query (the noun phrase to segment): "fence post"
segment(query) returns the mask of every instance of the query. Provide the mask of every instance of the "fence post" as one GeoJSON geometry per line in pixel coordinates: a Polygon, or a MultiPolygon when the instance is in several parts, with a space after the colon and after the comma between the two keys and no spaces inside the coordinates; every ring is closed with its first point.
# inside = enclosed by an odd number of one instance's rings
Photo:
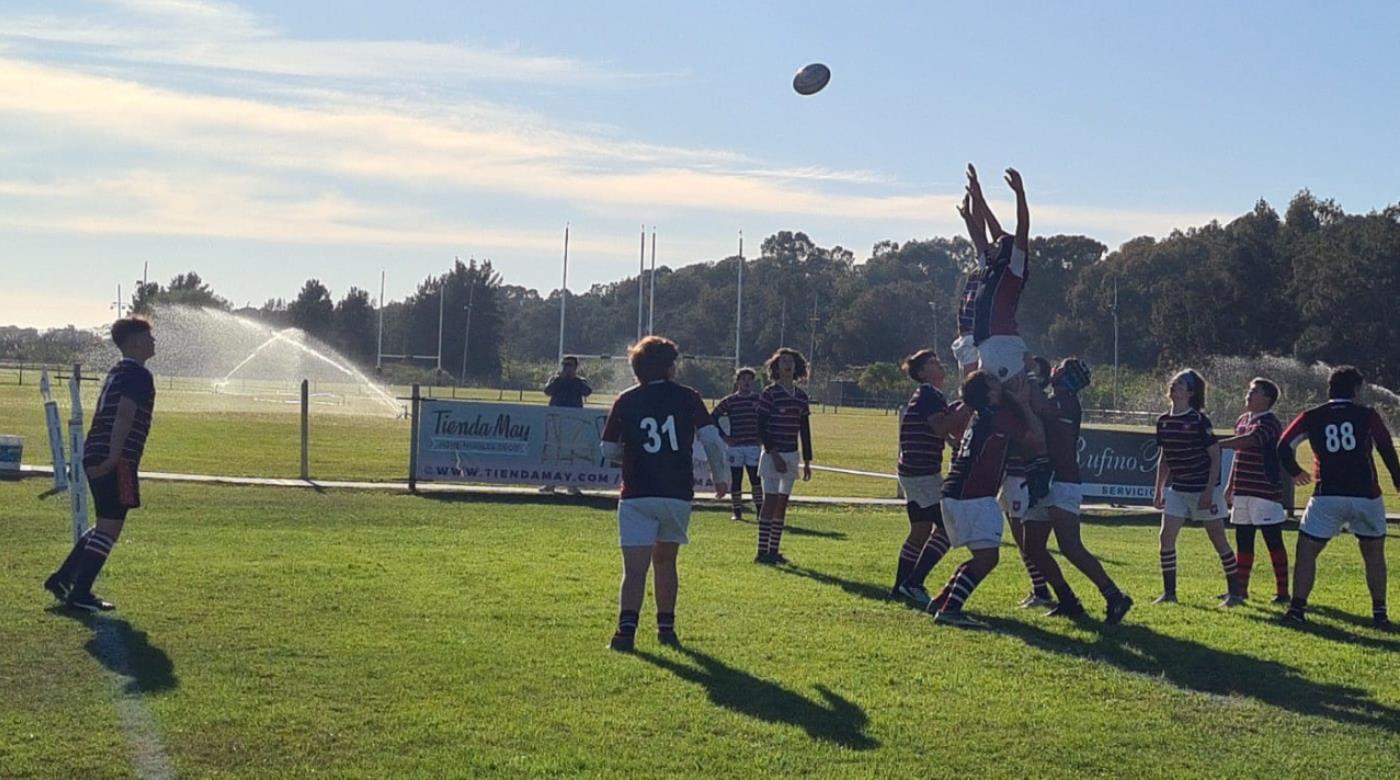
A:
{"type": "MultiPolygon", "coordinates": [[[[896,478],[896,487],[897,485],[896,496],[897,499],[906,499],[901,483],[896,478]]],[[[900,406],[897,419],[897,430],[902,428],[902,421],[905,409],[900,406]]],[[[899,437],[896,435],[896,474],[898,474],[898,466],[900,454],[900,446],[898,442],[899,437]]]]}
{"type": "Polygon", "coordinates": [[[409,469],[408,484],[410,492],[416,492],[418,451],[418,434],[420,411],[420,386],[416,383],[412,385],[410,415],[410,436],[409,469]]]}
{"type": "Polygon", "coordinates": [[[309,471],[309,381],[303,378],[300,388],[300,479],[308,482],[310,478],[309,471]]]}

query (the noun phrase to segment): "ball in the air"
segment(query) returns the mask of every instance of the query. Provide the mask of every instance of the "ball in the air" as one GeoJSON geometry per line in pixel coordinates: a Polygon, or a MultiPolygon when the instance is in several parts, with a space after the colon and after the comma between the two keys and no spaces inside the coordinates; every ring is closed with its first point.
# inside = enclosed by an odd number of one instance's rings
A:
{"type": "Polygon", "coordinates": [[[812,95],[823,89],[830,81],[831,73],[828,67],[820,63],[812,63],[800,69],[795,75],[793,81],[793,89],[801,95],[812,95]]]}

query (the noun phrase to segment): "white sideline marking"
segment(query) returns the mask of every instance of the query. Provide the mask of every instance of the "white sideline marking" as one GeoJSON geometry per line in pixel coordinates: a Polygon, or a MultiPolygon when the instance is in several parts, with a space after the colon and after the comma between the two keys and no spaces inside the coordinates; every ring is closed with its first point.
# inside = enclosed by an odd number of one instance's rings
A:
{"type": "Polygon", "coordinates": [[[112,621],[97,616],[94,620],[94,632],[98,650],[107,669],[117,695],[116,708],[121,729],[130,754],[130,759],[138,777],[159,780],[177,777],[166,752],[154,719],[144,702],[131,672],[127,650],[112,621]]]}

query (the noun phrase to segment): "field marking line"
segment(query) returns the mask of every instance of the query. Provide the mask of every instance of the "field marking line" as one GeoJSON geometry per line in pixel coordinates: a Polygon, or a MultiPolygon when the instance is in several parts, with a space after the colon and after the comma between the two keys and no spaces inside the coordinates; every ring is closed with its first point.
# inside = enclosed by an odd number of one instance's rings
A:
{"type": "Polygon", "coordinates": [[[101,616],[94,619],[94,634],[98,653],[116,692],[116,708],[120,725],[132,765],[139,777],[144,779],[163,780],[177,777],[174,768],[167,754],[154,718],[145,704],[137,680],[131,672],[129,653],[114,622],[101,616]]]}

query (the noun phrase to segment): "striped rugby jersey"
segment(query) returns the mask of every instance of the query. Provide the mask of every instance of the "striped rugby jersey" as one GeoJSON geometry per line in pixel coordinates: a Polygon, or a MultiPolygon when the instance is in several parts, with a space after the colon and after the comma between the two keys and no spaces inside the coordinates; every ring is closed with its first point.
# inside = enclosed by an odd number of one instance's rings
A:
{"type": "MultiPolygon", "coordinates": [[[[712,416],[718,426],[721,419],[728,418],[727,434],[725,439],[727,446],[755,446],[760,444],[758,428],[758,415],[757,408],[760,397],[758,393],[743,393],[735,392],[723,398],[716,404],[712,416]]],[[[720,426],[723,431],[725,426],[720,426]]]]}
{"type": "Polygon", "coordinates": [[[1020,444],[1026,433],[1025,424],[1017,413],[1004,407],[976,410],[965,429],[958,449],[954,455],[944,482],[942,496],[949,499],[962,500],[995,497],[1003,481],[1007,451],[1012,444],[1020,444]]]}
{"type": "Polygon", "coordinates": [[[803,419],[810,415],[810,406],[807,394],[796,385],[790,393],[780,384],[774,383],[763,389],[756,406],[759,424],[759,436],[766,450],[777,452],[796,452],[803,419]]]}
{"type": "Polygon", "coordinates": [[[961,294],[957,320],[959,336],[973,333],[976,314],[976,306],[977,294],[980,284],[980,278],[979,273],[970,273],[967,278],[961,294]]]}
{"type": "Polygon", "coordinates": [[[1277,447],[1282,431],[1282,424],[1272,411],[1266,411],[1255,415],[1247,412],[1238,418],[1235,425],[1235,433],[1238,437],[1247,435],[1253,438],[1254,447],[1236,449],[1231,474],[1231,481],[1235,495],[1256,497],[1277,502],[1282,500],[1281,470],[1277,452],[1277,447]]]}
{"type": "Polygon", "coordinates": [[[933,415],[946,412],[948,407],[945,397],[937,388],[927,384],[921,384],[910,398],[902,414],[899,432],[899,453],[897,471],[898,476],[926,476],[937,475],[941,470],[944,447],[944,440],[935,434],[927,423],[933,415]]]}
{"type": "Polygon", "coordinates": [[[1205,490],[1210,478],[1210,459],[1208,450],[1216,441],[1209,418],[1198,410],[1189,409],[1181,414],[1164,413],[1158,418],[1156,428],[1156,439],[1160,449],[1160,457],[1164,459],[1170,471],[1166,485],[1180,492],[1197,493],[1205,490]]]}
{"type": "Polygon", "coordinates": [[[1029,271],[1026,252],[1013,246],[1010,251],[994,259],[983,272],[975,302],[974,341],[979,344],[994,335],[1015,335],[1019,334],[1016,316],[1020,298],[1028,277],[1029,271]]]}
{"type": "Polygon", "coordinates": [[[156,393],[152,373],[134,359],[123,359],[110,369],[104,382],[84,445],[84,466],[97,466],[109,457],[111,450],[111,439],[119,405],[122,399],[130,398],[137,406],[134,421],[118,458],[139,465],[151,425],[156,393]]]}

